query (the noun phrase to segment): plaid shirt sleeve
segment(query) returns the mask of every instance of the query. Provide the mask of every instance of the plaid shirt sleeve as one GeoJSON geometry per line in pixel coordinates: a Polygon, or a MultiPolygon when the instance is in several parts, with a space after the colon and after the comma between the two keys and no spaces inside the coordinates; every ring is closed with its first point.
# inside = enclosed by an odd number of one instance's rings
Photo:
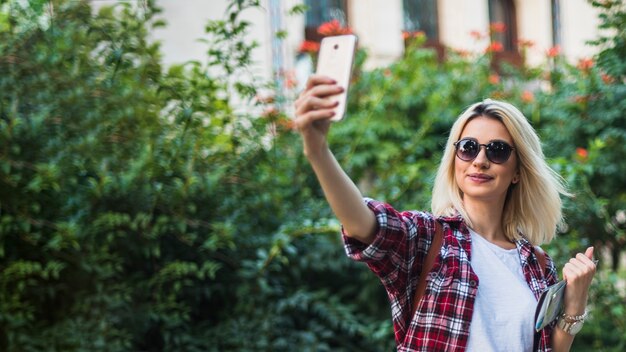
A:
{"type": "Polygon", "coordinates": [[[365,203],[375,214],[378,225],[378,230],[374,240],[369,246],[350,237],[343,231],[343,237],[346,253],[353,260],[364,262],[381,280],[387,292],[391,302],[395,336],[397,342],[402,341],[405,337],[410,319],[410,312],[415,288],[419,279],[423,262],[435,232],[434,219],[429,213],[415,211],[399,212],[387,204],[366,198],[365,203]]]}

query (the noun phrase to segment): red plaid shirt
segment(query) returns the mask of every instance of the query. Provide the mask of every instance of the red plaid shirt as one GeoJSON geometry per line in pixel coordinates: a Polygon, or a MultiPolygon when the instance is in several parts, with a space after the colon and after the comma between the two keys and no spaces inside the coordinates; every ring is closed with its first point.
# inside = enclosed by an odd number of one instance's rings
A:
{"type": "MultiPolygon", "coordinates": [[[[373,243],[368,246],[344,235],[345,250],[350,258],[366,263],[382,282],[390,299],[395,337],[399,352],[412,351],[464,351],[467,344],[479,279],[471,267],[471,237],[462,217],[442,217],[438,219],[443,226],[444,238],[440,254],[435,261],[428,277],[426,290],[414,316],[410,316],[412,304],[422,265],[435,233],[434,215],[424,212],[412,211],[398,212],[387,204],[366,198],[366,204],[375,213],[379,228],[373,243]]],[[[526,239],[520,239],[516,243],[526,281],[537,299],[543,290],[558,280],[552,260],[547,256],[547,271],[545,277],[534,253],[534,248],[526,239]]],[[[551,351],[551,334],[554,328],[554,322],[535,335],[537,351],[551,351]]]]}

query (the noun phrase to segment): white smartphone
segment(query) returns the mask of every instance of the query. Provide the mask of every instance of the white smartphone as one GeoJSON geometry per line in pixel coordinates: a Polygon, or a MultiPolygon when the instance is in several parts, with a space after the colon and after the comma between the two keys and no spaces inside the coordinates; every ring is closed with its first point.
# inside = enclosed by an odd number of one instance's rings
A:
{"type": "Polygon", "coordinates": [[[320,47],[317,64],[316,73],[327,76],[335,80],[339,86],[345,88],[342,93],[328,97],[329,99],[336,100],[340,103],[334,108],[335,114],[330,121],[339,121],[345,116],[348,90],[350,81],[352,68],[357,42],[357,36],[350,34],[348,35],[333,36],[323,38],[320,47]]]}

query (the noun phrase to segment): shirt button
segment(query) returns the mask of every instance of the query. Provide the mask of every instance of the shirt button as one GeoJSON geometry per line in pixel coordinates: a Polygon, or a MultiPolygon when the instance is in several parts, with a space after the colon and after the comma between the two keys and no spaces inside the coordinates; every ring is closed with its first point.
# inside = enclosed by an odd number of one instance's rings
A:
{"type": "Polygon", "coordinates": [[[471,288],[472,287],[473,288],[477,286],[477,284],[476,280],[472,280],[474,279],[470,280],[469,284],[471,288]]]}

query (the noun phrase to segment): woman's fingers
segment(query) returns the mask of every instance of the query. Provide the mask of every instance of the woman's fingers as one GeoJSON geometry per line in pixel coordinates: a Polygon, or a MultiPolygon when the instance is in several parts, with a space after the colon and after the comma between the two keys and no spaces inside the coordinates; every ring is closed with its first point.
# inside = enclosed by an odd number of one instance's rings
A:
{"type": "Polygon", "coordinates": [[[336,85],[331,85],[326,84],[322,85],[318,85],[302,92],[296,101],[296,106],[300,105],[308,99],[315,98],[323,98],[338,94],[343,92],[343,88],[336,85]]]}
{"type": "Polygon", "coordinates": [[[590,247],[585,251],[585,255],[589,260],[593,260],[594,248],[595,247],[590,247]]]}
{"type": "Polygon", "coordinates": [[[334,110],[330,109],[326,109],[322,110],[313,110],[299,116],[295,121],[296,127],[301,131],[305,129],[308,126],[319,120],[327,120],[333,117],[335,114],[334,110]]]}
{"type": "Polygon", "coordinates": [[[307,84],[306,83],[305,91],[310,89],[315,86],[322,84],[326,84],[331,85],[336,83],[336,81],[329,77],[321,75],[315,74],[313,74],[308,77],[307,84]]]}
{"type": "Polygon", "coordinates": [[[310,111],[326,109],[331,109],[336,106],[338,102],[331,99],[324,98],[320,98],[312,96],[299,102],[296,106],[296,115],[298,116],[306,113],[310,111]]]}
{"type": "Polygon", "coordinates": [[[593,251],[588,249],[585,254],[579,253],[573,258],[572,258],[565,264],[564,269],[564,276],[568,276],[565,278],[569,280],[581,276],[586,276],[595,274],[596,264],[588,257],[593,256],[593,251]]]}

